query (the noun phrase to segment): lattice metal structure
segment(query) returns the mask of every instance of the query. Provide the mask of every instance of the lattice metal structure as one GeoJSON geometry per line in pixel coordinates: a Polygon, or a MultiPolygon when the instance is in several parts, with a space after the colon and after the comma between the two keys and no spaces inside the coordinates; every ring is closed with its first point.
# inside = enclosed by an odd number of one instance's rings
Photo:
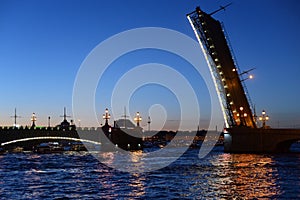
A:
{"type": "Polygon", "coordinates": [[[234,58],[220,22],[211,17],[212,14],[204,13],[198,6],[195,11],[187,15],[187,17],[193,29],[207,61],[215,86],[221,106],[225,122],[227,128],[237,126],[244,126],[252,128],[256,128],[256,126],[251,108],[245,91],[247,91],[240,78],[239,70],[234,60],[234,58]]]}

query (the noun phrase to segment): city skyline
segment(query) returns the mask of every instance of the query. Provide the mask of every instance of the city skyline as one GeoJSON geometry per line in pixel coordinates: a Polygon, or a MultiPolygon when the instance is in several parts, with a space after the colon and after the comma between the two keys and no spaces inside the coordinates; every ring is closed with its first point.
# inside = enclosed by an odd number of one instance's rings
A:
{"type": "MultiPolygon", "coordinates": [[[[213,1],[206,0],[200,1],[145,1],[142,6],[140,1],[131,0],[127,2],[119,1],[42,1],[1,1],[0,13],[0,53],[0,61],[2,77],[0,81],[0,90],[2,94],[0,101],[0,125],[13,125],[13,120],[12,116],[15,108],[20,116],[18,120],[21,125],[29,125],[31,114],[36,112],[37,120],[36,125],[47,126],[50,115],[52,125],[59,124],[62,120],[63,107],[67,107],[67,114],[73,116],[72,109],[72,94],[75,80],[79,69],[86,56],[101,42],[114,35],[127,30],[143,27],[161,27],[176,30],[196,40],[194,33],[185,15],[191,12],[198,6],[209,13],[230,2],[227,1],[213,1]]],[[[227,31],[237,60],[241,69],[246,70],[256,68],[253,72],[254,79],[246,82],[253,104],[255,104],[257,115],[264,109],[270,117],[269,124],[273,127],[283,127],[300,128],[300,96],[298,87],[300,83],[298,76],[300,69],[297,63],[300,53],[300,29],[298,25],[300,21],[300,15],[296,12],[300,7],[298,1],[270,1],[253,1],[233,2],[232,6],[214,15],[215,18],[223,22],[227,31]]],[[[95,103],[99,124],[103,123],[102,116],[106,108],[110,108],[110,95],[115,83],[120,79],[122,75],[136,66],[148,63],[164,63],[179,71],[187,77],[197,92],[198,99],[207,99],[207,89],[202,87],[201,78],[195,74],[185,61],[169,53],[155,50],[144,50],[130,53],[115,61],[107,72],[107,76],[103,81],[110,84],[100,84],[97,90],[95,103]]],[[[162,114],[167,111],[168,128],[172,129],[173,124],[179,119],[178,102],[172,93],[165,88],[158,85],[146,85],[135,92],[127,112],[133,119],[135,112],[140,112],[143,119],[142,124],[147,131],[147,120],[150,115],[154,128],[161,125],[155,119],[154,113],[162,114]],[[165,106],[164,111],[158,104],[160,103],[165,106]],[[152,114],[148,111],[152,107],[152,114]]],[[[205,119],[209,120],[209,102],[201,102],[204,118],[201,126],[205,128],[205,119]]],[[[123,108],[117,111],[110,121],[121,118],[125,104],[119,106],[123,108]]],[[[194,131],[199,123],[191,120],[188,125],[194,131]]],[[[81,122],[80,126],[98,126],[85,122],[81,122]]],[[[204,56],[199,50],[199,59],[204,56]]],[[[206,63],[202,63],[203,67],[208,67],[206,63]]]]}

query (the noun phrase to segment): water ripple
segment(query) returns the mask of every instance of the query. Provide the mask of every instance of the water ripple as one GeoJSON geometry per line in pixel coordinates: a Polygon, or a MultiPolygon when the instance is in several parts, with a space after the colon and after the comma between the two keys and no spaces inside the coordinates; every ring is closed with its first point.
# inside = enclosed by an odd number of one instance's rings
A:
{"type": "MultiPolygon", "coordinates": [[[[0,199],[98,199],[102,198],[109,199],[147,199],[151,198],[170,199],[226,199],[281,198],[295,199],[300,198],[300,154],[278,154],[274,155],[254,154],[224,154],[221,149],[216,149],[201,161],[197,156],[198,150],[190,150],[169,166],[153,172],[142,174],[138,172],[130,174],[114,170],[101,163],[88,153],[73,153],[41,155],[26,153],[0,155],[0,199]]],[[[110,161],[110,154],[104,155],[110,161]]],[[[141,163],[137,163],[137,168],[141,167],[141,163]]]]}

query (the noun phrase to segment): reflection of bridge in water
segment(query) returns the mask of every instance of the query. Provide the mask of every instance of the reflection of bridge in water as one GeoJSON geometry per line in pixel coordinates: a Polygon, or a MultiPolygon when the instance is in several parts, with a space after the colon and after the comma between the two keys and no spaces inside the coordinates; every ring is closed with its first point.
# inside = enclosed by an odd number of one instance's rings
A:
{"type": "Polygon", "coordinates": [[[249,78],[245,78],[241,77],[246,73],[240,71],[234,59],[234,55],[227,39],[224,28],[220,22],[211,17],[218,11],[224,9],[224,7],[210,14],[205,13],[198,6],[195,11],[187,15],[189,21],[201,46],[210,69],[215,85],[225,121],[226,127],[226,131],[224,140],[225,144],[225,151],[230,152],[264,152],[287,151],[292,143],[300,139],[300,130],[286,129],[282,129],[258,128],[256,124],[256,118],[244,81],[249,78]]]}

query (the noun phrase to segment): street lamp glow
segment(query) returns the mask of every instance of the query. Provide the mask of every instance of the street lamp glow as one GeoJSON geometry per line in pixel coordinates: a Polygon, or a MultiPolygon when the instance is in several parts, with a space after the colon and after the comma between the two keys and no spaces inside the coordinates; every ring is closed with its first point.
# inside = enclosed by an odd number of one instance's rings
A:
{"type": "Polygon", "coordinates": [[[262,111],[262,116],[259,116],[259,120],[262,121],[263,125],[262,123],[262,128],[265,129],[266,127],[266,121],[270,120],[269,119],[269,118],[268,114],[267,116],[265,110],[262,111]]]}
{"type": "Polygon", "coordinates": [[[107,109],[106,107],[105,112],[103,115],[103,119],[105,119],[105,125],[108,125],[108,120],[110,119],[110,115],[108,111],[108,107],[107,109]]]}
{"type": "Polygon", "coordinates": [[[139,112],[137,112],[135,117],[134,120],[135,122],[136,120],[137,126],[141,125],[139,124],[142,120],[142,117],[141,117],[139,112]]]}
{"type": "Polygon", "coordinates": [[[34,112],[31,117],[32,125],[32,127],[35,127],[36,116],[34,112]]]}

